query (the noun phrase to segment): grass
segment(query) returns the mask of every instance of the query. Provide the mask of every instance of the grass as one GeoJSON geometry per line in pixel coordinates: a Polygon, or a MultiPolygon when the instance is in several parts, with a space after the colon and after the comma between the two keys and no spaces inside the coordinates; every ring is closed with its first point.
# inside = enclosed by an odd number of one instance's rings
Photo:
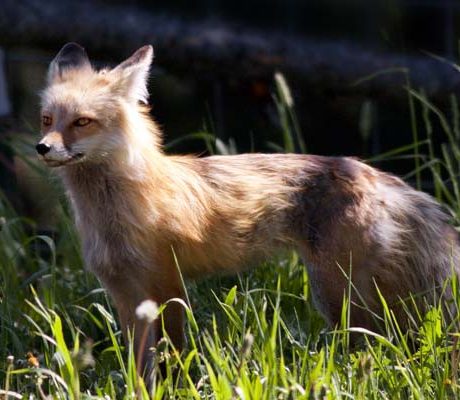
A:
{"type": "MultiPolygon", "coordinates": [[[[5,198],[0,195],[0,398],[57,399],[101,398],[122,399],[140,398],[221,399],[423,399],[459,398],[460,390],[458,378],[459,353],[456,330],[446,325],[439,307],[434,307],[425,315],[420,315],[421,327],[409,335],[400,331],[388,309],[385,316],[386,333],[382,335],[348,326],[348,302],[344,302],[342,323],[334,329],[327,328],[311,303],[307,273],[296,254],[289,254],[236,277],[217,277],[202,282],[186,284],[192,307],[187,308],[187,349],[179,356],[165,340],[155,350],[154,359],[164,361],[166,376],[161,378],[157,370],[151,394],[137,375],[132,347],[123,343],[110,301],[95,279],[84,271],[77,238],[65,203],[60,205],[56,238],[37,234],[35,223],[19,216],[5,198]],[[349,348],[350,334],[358,334],[362,339],[362,346],[349,348]]],[[[383,155],[378,159],[413,156],[416,167],[412,176],[429,173],[434,183],[434,191],[439,200],[445,203],[457,224],[460,217],[460,195],[458,185],[460,154],[457,143],[460,136],[457,108],[453,97],[452,116],[448,118],[426,99],[423,93],[408,89],[414,104],[412,112],[424,121],[423,127],[418,127],[417,140],[412,144],[383,155]],[[440,157],[436,157],[432,138],[433,124],[438,122],[447,136],[440,157]]],[[[278,76],[275,99],[281,122],[283,146],[288,149],[305,149],[284,80],[278,76]]],[[[455,278],[452,283],[456,305],[460,305],[460,292],[455,278]]],[[[207,134],[197,134],[211,147],[215,144],[207,134]]],[[[220,151],[235,152],[223,143],[217,142],[220,151]]],[[[25,148],[18,148],[21,155],[25,148]]]]}

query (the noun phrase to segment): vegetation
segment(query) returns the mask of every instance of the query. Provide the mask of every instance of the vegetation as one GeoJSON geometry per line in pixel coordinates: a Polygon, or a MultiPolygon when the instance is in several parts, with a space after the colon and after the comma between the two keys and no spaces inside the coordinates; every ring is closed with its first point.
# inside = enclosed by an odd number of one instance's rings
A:
{"type": "MultiPolygon", "coordinates": [[[[458,370],[460,351],[457,345],[458,332],[444,322],[440,307],[434,307],[425,315],[416,315],[421,327],[408,333],[401,332],[388,309],[385,316],[386,333],[382,335],[348,326],[348,304],[345,298],[341,325],[332,330],[326,327],[310,301],[308,276],[297,255],[291,254],[235,277],[218,277],[201,282],[186,284],[191,306],[186,306],[188,321],[188,346],[180,356],[165,339],[153,352],[157,365],[153,387],[148,389],[137,375],[133,351],[123,343],[109,300],[95,279],[84,271],[77,238],[65,203],[60,204],[56,238],[38,234],[35,223],[18,215],[5,198],[0,198],[0,398],[46,399],[109,398],[114,399],[149,398],[149,389],[153,398],[214,399],[425,399],[458,398],[460,392],[458,370]],[[350,334],[361,336],[361,345],[349,347],[350,334]],[[161,377],[159,363],[163,364],[165,373],[161,377]]],[[[432,180],[435,194],[448,208],[457,224],[460,218],[460,190],[458,186],[460,167],[460,124],[456,100],[452,99],[452,115],[446,117],[419,92],[409,89],[414,114],[423,118],[424,126],[417,126],[413,117],[414,143],[370,161],[399,157],[414,157],[416,168],[412,174],[419,183],[428,173],[432,180]],[[446,135],[437,158],[432,136],[434,124],[439,125],[446,135]]],[[[276,104],[280,117],[284,149],[304,149],[287,87],[282,77],[277,76],[276,104]]],[[[219,141],[211,141],[209,134],[202,134],[211,149],[234,152],[219,141]]],[[[457,280],[452,280],[456,304],[460,306],[460,293],[457,280]]],[[[20,155],[25,149],[14,143],[20,155]]]]}

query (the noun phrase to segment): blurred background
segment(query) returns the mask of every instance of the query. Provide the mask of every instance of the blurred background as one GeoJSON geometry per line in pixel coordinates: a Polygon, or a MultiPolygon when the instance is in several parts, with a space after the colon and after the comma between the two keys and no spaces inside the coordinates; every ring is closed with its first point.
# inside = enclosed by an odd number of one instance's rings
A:
{"type": "MultiPolygon", "coordinates": [[[[233,151],[278,151],[283,148],[283,121],[276,103],[275,72],[282,72],[291,90],[295,112],[294,127],[302,139],[292,144],[295,151],[303,150],[302,141],[309,153],[329,155],[350,155],[370,159],[433,134],[436,152],[444,139],[442,130],[436,121],[431,122],[427,133],[426,115],[409,94],[410,89],[418,92],[449,117],[457,115],[456,95],[460,88],[460,74],[455,64],[459,54],[460,0],[199,0],[192,2],[184,0],[131,1],[111,0],[2,0],[0,7],[0,186],[21,213],[32,217],[45,227],[53,225],[49,204],[56,200],[51,181],[35,170],[33,146],[39,135],[39,92],[43,85],[48,64],[64,43],[75,40],[84,46],[96,66],[112,66],[126,58],[140,46],[149,43],[155,47],[155,61],[150,83],[152,114],[164,129],[169,152],[207,154],[210,148],[198,133],[210,132],[233,151]]],[[[374,162],[377,166],[400,175],[409,174],[414,168],[414,158],[399,157],[388,161],[374,162]]],[[[422,176],[421,186],[430,192],[432,184],[422,176]]]]}

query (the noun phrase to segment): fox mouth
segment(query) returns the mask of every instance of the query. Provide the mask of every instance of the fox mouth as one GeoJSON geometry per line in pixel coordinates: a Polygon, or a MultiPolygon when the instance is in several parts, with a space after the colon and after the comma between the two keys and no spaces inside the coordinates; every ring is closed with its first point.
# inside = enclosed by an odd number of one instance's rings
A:
{"type": "Polygon", "coordinates": [[[53,167],[57,167],[66,165],[74,163],[82,159],[85,155],[84,153],[77,153],[65,160],[55,160],[51,159],[43,158],[43,160],[48,166],[53,167]]]}

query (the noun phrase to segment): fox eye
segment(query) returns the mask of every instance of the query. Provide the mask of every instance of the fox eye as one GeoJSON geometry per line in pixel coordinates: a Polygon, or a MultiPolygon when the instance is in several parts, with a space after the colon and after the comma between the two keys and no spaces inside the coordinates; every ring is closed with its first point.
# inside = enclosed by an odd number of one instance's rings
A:
{"type": "Polygon", "coordinates": [[[91,124],[91,119],[85,117],[81,117],[81,118],[76,119],[73,123],[74,126],[81,127],[88,125],[90,122],[91,124]]]}
{"type": "Polygon", "coordinates": [[[52,118],[50,116],[44,115],[42,117],[42,124],[45,126],[50,126],[52,123],[52,118]]]}

